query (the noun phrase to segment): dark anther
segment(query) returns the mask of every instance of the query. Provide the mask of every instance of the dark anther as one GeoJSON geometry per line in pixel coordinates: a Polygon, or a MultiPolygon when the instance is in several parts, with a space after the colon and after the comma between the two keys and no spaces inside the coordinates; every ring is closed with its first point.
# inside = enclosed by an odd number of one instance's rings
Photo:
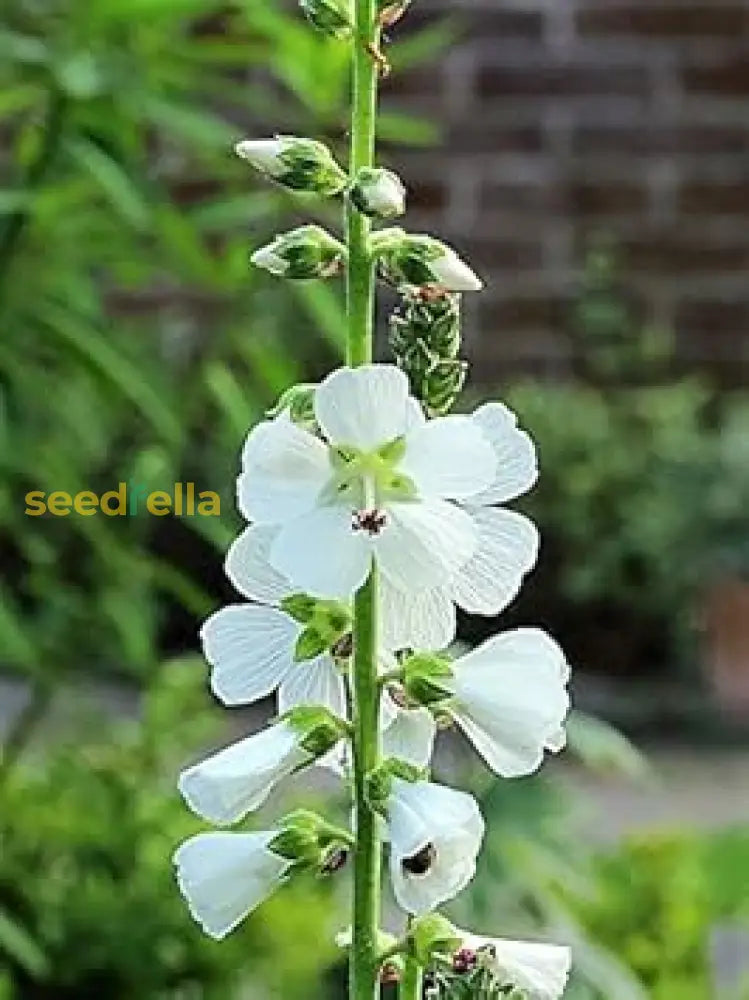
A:
{"type": "Polygon", "coordinates": [[[402,863],[402,867],[405,872],[413,875],[422,876],[427,874],[430,870],[437,856],[435,846],[431,843],[429,843],[413,856],[403,859],[402,863]]]}
{"type": "Polygon", "coordinates": [[[454,954],[453,959],[453,970],[458,974],[467,974],[473,971],[477,965],[478,959],[476,952],[468,948],[463,948],[454,954]]]}
{"type": "Polygon", "coordinates": [[[348,851],[342,848],[337,848],[330,853],[327,858],[321,869],[322,874],[331,875],[341,870],[346,864],[348,860],[348,851]]]}
{"type": "Polygon", "coordinates": [[[352,529],[355,531],[361,530],[365,531],[372,536],[378,535],[386,525],[387,521],[385,513],[375,509],[370,510],[354,511],[352,515],[352,529]]]}
{"type": "Polygon", "coordinates": [[[342,636],[333,646],[331,651],[334,658],[341,659],[347,659],[353,654],[353,634],[349,632],[342,636]]]}

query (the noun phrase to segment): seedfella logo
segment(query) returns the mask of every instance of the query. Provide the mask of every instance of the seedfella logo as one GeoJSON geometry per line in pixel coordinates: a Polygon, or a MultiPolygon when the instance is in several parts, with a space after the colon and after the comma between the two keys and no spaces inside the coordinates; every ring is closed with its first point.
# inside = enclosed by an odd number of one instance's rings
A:
{"type": "Polygon", "coordinates": [[[92,491],[82,491],[74,494],[64,491],[45,492],[38,490],[28,492],[25,497],[25,513],[29,516],[41,516],[47,514],[62,517],[72,514],[87,517],[101,513],[107,516],[135,516],[142,512],[157,517],[172,514],[176,516],[220,516],[220,499],[217,493],[210,491],[197,491],[194,482],[173,484],[172,492],[161,490],[151,491],[142,484],[131,481],[119,483],[117,488],[100,495],[92,491]]]}

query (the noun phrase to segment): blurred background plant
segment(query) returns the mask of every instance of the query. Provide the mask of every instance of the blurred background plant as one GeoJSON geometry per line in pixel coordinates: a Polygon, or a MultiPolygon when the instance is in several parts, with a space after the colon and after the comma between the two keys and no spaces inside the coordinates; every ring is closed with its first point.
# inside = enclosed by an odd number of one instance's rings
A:
{"type": "MultiPolygon", "coordinates": [[[[188,750],[223,739],[201,693],[206,670],[194,657],[196,622],[230,594],[221,571],[221,555],[236,526],[232,487],[239,445],[248,427],[289,383],[316,378],[338,360],[343,328],[338,287],[326,284],[281,286],[248,268],[249,250],[318,209],[260,184],[229,153],[233,140],[262,129],[315,135],[342,149],[348,70],[340,47],[311,32],[290,4],[248,0],[236,8],[208,0],[100,0],[94,6],[60,0],[8,0],[0,29],[0,470],[0,667],[22,685],[25,709],[0,711],[5,733],[0,770],[0,1000],[201,1000],[293,1000],[311,995],[342,996],[341,962],[332,945],[339,909],[316,883],[280,895],[224,945],[213,945],[198,932],[173,887],[169,854],[193,823],[174,790],[174,775],[188,750]],[[221,492],[222,518],[27,517],[22,499],[29,489],[103,492],[129,479],[159,490],[183,480],[221,492]],[[138,721],[112,720],[98,708],[61,724],[51,709],[61,688],[76,700],[105,677],[138,694],[138,721]]],[[[644,324],[629,302],[625,265],[609,245],[591,249],[567,330],[581,365],[566,385],[515,380],[502,391],[539,442],[544,474],[527,507],[544,527],[542,565],[505,621],[544,621],[589,672],[675,677],[693,688],[699,656],[695,637],[713,584],[746,574],[749,410],[745,393],[721,394],[704,377],[674,374],[669,333],[644,324]]],[[[455,912],[477,929],[559,935],[574,943],[578,965],[573,1000],[712,1000],[708,941],[717,922],[748,920],[738,888],[749,880],[745,832],[642,837],[601,855],[577,827],[579,804],[554,770],[541,778],[477,786],[495,831],[480,879],[455,912]]],[[[628,743],[603,724],[579,716],[571,730],[576,766],[645,782],[647,769],[628,743]]],[[[404,34],[389,51],[396,70],[417,68],[440,52],[458,28],[441,20],[404,34]]],[[[427,145],[440,138],[435,125],[388,103],[381,122],[385,147],[427,145]]],[[[464,638],[479,636],[483,624],[465,621],[464,638]]]]}

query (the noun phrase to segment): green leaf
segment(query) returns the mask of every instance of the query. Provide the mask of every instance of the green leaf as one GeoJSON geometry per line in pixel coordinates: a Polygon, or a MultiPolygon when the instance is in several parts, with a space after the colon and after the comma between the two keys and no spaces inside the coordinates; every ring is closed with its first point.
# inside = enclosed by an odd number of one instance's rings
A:
{"type": "Polygon", "coordinates": [[[49,963],[45,954],[29,933],[13,918],[4,911],[0,909],[0,950],[19,965],[34,979],[40,980],[45,977],[49,969],[49,963]]]}
{"type": "Polygon", "coordinates": [[[141,193],[121,165],[98,146],[87,140],[79,138],[67,141],[66,146],[72,156],[92,177],[124,220],[137,229],[145,229],[149,220],[149,208],[141,193]]]}
{"type": "Polygon", "coordinates": [[[567,721],[568,746],[582,761],[587,767],[606,774],[617,773],[627,777],[640,780],[652,777],[652,772],[647,758],[617,729],[605,721],[575,710],[567,721]]]}

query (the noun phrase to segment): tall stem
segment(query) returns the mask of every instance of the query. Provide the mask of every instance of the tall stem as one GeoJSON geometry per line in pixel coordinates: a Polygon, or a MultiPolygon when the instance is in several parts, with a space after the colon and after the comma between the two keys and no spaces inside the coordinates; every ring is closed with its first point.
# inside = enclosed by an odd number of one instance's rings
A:
{"type": "MultiPolygon", "coordinates": [[[[375,569],[356,596],[354,609],[353,706],[353,753],[356,829],[357,838],[354,863],[353,934],[350,967],[350,1000],[375,1000],[379,996],[377,950],[377,935],[379,924],[381,847],[376,816],[366,802],[366,778],[379,761],[379,691],[377,681],[377,578],[375,569]]],[[[348,327],[346,359],[350,366],[365,364],[372,360],[374,313],[374,272],[369,246],[370,222],[348,200],[346,210],[346,232],[348,252],[347,283],[347,307],[348,327]]],[[[350,173],[353,179],[359,168],[373,165],[377,92],[377,68],[369,50],[378,42],[377,9],[376,0],[356,0],[351,131],[350,173]]]]}
{"type": "Polygon", "coordinates": [[[422,1000],[423,986],[423,970],[413,957],[407,957],[405,963],[403,974],[400,984],[399,993],[399,1000],[422,1000]]]}

